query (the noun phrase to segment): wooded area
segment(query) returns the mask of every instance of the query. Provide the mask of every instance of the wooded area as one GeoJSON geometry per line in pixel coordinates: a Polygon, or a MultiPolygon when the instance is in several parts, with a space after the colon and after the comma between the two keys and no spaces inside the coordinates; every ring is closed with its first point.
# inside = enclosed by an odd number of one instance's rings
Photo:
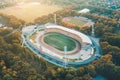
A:
{"type": "MultiPolygon", "coordinates": [[[[91,13],[83,14],[78,14],[77,11],[77,7],[72,5],[72,6],[62,10],[55,12],[57,15],[57,24],[63,25],[67,27],[75,29],[89,35],[91,34],[91,28],[89,27],[80,28],[76,26],[70,24],[66,24],[62,22],[62,17],[75,16],[83,16],[93,20],[95,23],[95,36],[101,38],[100,43],[102,50],[103,55],[100,59],[96,60],[89,64],[84,66],[81,66],[76,70],[72,68],[65,69],[51,64],[42,59],[37,56],[32,52],[25,47],[21,46],[22,39],[21,38],[21,33],[22,32],[18,31],[8,36],[5,36],[10,33],[14,30],[18,28],[21,29],[25,23],[24,21],[18,19],[13,16],[9,16],[4,14],[0,14],[7,22],[6,26],[14,28],[12,29],[8,29],[0,28],[0,80],[91,80],[98,75],[101,75],[109,80],[119,80],[120,78],[120,35],[116,33],[116,30],[120,29],[120,23],[119,25],[118,20],[120,13],[120,12],[114,11],[99,8],[92,8],[92,12],[91,13]],[[102,16],[99,14],[104,14],[102,13],[107,13],[109,17],[102,16]],[[93,13],[98,13],[96,14],[93,13]]],[[[34,23],[30,23],[26,25],[38,23],[39,24],[44,24],[48,22],[54,22],[53,15],[54,14],[48,14],[50,15],[43,16],[36,19],[35,19],[34,23]]]]}

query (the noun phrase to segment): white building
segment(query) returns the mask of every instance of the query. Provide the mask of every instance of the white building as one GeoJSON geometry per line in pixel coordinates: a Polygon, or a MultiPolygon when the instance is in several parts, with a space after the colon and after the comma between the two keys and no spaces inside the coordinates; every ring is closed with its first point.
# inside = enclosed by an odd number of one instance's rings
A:
{"type": "Polygon", "coordinates": [[[90,10],[86,8],[85,8],[81,10],[77,13],[86,13],[90,12],[90,10]]]}
{"type": "Polygon", "coordinates": [[[0,28],[3,26],[0,22],[0,28]]]}

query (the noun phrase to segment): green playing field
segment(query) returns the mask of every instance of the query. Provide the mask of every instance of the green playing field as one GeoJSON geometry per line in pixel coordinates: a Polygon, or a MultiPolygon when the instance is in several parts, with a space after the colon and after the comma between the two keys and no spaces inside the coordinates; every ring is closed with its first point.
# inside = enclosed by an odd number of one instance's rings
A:
{"type": "Polygon", "coordinates": [[[64,51],[64,46],[67,46],[67,51],[71,51],[75,49],[76,48],[76,44],[74,40],[71,38],[62,34],[58,33],[50,33],[50,34],[44,37],[44,42],[53,47],[61,51],[64,51]]]}
{"type": "Polygon", "coordinates": [[[87,21],[82,21],[78,19],[73,18],[69,21],[67,22],[69,22],[76,25],[77,26],[81,27],[82,26],[87,23],[85,22],[87,21]]]}

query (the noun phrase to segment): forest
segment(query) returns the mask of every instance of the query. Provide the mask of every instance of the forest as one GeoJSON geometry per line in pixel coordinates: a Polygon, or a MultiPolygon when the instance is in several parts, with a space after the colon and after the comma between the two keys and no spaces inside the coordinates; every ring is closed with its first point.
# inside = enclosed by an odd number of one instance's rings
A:
{"type": "Polygon", "coordinates": [[[49,63],[41,58],[40,58],[32,52],[26,47],[25,46],[21,46],[22,41],[21,34],[21,28],[25,25],[36,24],[44,24],[48,22],[54,22],[53,15],[54,14],[50,14],[45,16],[39,17],[35,19],[34,23],[30,23],[26,24],[23,20],[18,19],[13,16],[2,14],[0,14],[0,16],[4,18],[6,22],[5,26],[9,27],[13,27],[11,28],[0,28],[0,80],[93,80],[93,78],[99,75],[103,76],[104,77],[108,80],[120,80],[120,35],[115,32],[120,29],[120,23],[118,23],[118,20],[120,12],[118,11],[114,11],[103,9],[99,7],[94,8],[93,7],[91,12],[86,14],[78,14],[78,7],[77,7],[73,5],[71,6],[65,8],[67,9],[63,9],[55,12],[57,15],[57,24],[61,25],[81,31],[86,34],[89,35],[91,34],[91,28],[89,27],[80,28],[77,26],[69,24],[62,22],[62,17],[73,16],[83,16],[93,20],[95,23],[95,37],[101,38],[100,39],[100,43],[102,51],[102,57],[99,59],[95,60],[91,63],[87,65],[80,66],[80,67],[76,69],[72,68],[67,68],[67,69],[59,67],[49,63]],[[7,35],[16,29],[20,29],[19,30],[10,35],[7,35]],[[99,14],[104,14],[102,13],[107,13],[108,17],[102,16],[99,14]]]}

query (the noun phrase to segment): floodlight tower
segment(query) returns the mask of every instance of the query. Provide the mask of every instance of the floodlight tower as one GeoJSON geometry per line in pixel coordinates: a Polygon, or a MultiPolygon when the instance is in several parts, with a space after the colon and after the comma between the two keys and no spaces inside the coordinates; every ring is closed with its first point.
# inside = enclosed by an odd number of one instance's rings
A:
{"type": "Polygon", "coordinates": [[[24,30],[23,30],[26,26],[26,24],[25,24],[21,31],[22,35],[21,33],[22,43],[22,48],[24,46],[25,42],[24,34],[25,35],[26,34],[24,30]]]}
{"type": "Polygon", "coordinates": [[[37,30],[35,31],[39,32],[39,28],[38,30],[39,24],[36,24],[36,28],[37,30]]]}
{"type": "Polygon", "coordinates": [[[56,18],[56,14],[54,14],[54,23],[57,24],[56,18]]]}
{"type": "Polygon", "coordinates": [[[67,54],[66,56],[67,50],[67,46],[64,46],[64,56],[65,60],[64,60],[65,62],[64,67],[65,65],[65,69],[67,65],[67,54]]]}
{"type": "Polygon", "coordinates": [[[47,24],[45,24],[44,23],[43,28],[45,34],[47,30],[46,29],[47,25],[48,27],[48,22],[47,24]]]}
{"type": "Polygon", "coordinates": [[[22,40],[22,47],[23,47],[25,42],[23,33],[21,34],[22,40]]]}
{"type": "Polygon", "coordinates": [[[92,35],[94,38],[95,35],[94,24],[93,22],[92,27],[92,35]]]}
{"type": "Polygon", "coordinates": [[[22,32],[21,36],[22,40],[22,47],[23,47],[25,42],[24,37],[24,33],[25,32],[21,31],[22,32]]]}

